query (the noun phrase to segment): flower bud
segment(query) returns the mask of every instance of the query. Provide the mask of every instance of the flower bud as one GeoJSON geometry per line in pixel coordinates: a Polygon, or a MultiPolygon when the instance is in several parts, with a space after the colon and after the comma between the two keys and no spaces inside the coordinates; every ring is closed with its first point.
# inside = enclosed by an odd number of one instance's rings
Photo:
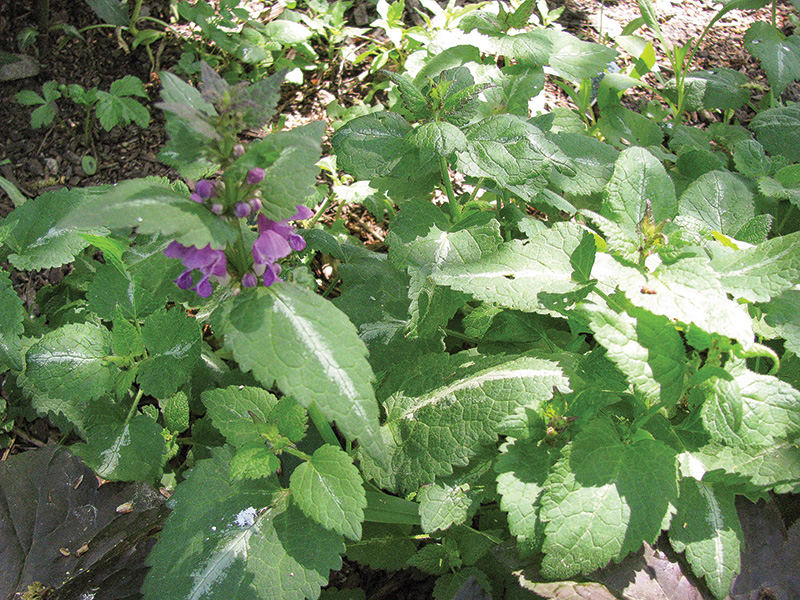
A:
{"type": "Polygon", "coordinates": [[[219,215],[221,215],[224,211],[224,206],[219,203],[215,203],[211,205],[211,210],[214,214],[219,215]]]}
{"type": "Polygon", "coordinates": [[[247,175],[247,184],[254,185],[259,183],[264,180],[265,174],[265,170],[260,168],[257,167],[250,169],[247,175]]]}
{"type": "Polygon", "coordinates": [[[246,273],[242,279],[242,284],[244,287],[251,288],[255,287],[258,283],[258,279],[256,275],[252,273],[246,273]]]}
{"type": "Polygon", "coordinates": [[[256,212],[260,211],[262,207],[262,203],[260,199],[258,198],[251,198],[248,203],[252,211],[252,212],[256,212]]]}
{"type": "Polygon", "coordinates": [[[198,203],[202,203],[203,199],[198,193],[194,192],[195,193],[190,194],[190,199],[198,203]]]}
{"type": "Polygon", "coordinates": [[[234,213],[238,218],[242,218],[246,217],[250,214],[251,208],[249,204],[245,202],[237,202],[234,208],[234,213]]]}
{"type": "Polygon", "coordinates": [[[245,152],[244,146],[242,144],[238,143],[233,146],[233,155],[237,158],[242,156],[245,152]]]}
{"type": "Polygon", "coordinates": [[[211,181],[203,179],[198,181],[195,188],[195,192],[204,200],[209,198],[214,195],[215,184],[211,181]]]}

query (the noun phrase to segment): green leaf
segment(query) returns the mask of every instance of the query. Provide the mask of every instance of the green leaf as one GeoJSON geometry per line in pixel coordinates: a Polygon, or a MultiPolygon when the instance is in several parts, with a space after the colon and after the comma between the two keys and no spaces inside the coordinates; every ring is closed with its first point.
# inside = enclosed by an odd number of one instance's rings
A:
{"type": "Polygon", "coordinates": [[[75,323],[66,325],[46,334],[29,349],[26,355],[26,373],[32,388],[53,397],[75,402],[97,398],[114,390],[115,379],[119,370],[111,363],[106,360],[112,353],[112,333],[107,329],[99,325],[88,323],[75,323]]]}
{"type": "Polygon", "coordinates": [[[118,27],[125,27],[130,25],[130,15],[129,17],[127,2],[116,0],[86,0],[87,3],[99,18],[106,23],[114,25],[118,27]]]}
{"type": "Polygon", "coordinates": [[[614,165],[618,152],[611,146],[584,134],[565,132],[554,134],[547,134],[547,138],[558,146],[565,155],[571,159],[575,167],[574,174],[569,177],[554,169],[550,174],[550,181],[567,194],[588,195],[600,192],[612,176],[614,165]]]}
{"type": "Polygon", "coordinates": [[[143,355],[145,352],[144,342],[140,332],[135,325],[128,320],[118,308],[113,317],[112,342],[113,352],[115,356],[122,357],[137,357],[143,355]]]}
{"type": "Polygon", "coordinates": [[[51,124],[58,113],[56,106],[52,101],[36,108],[31,114],[30,120],[32,128],[37,129],[51,124]]]}
{"type": "MultiPolygon", "coordinates": [[[[699,111],[704,109],[725,111],[739,109],[750,101],[751,91],[748,87],[749,80],[747,75],[738,71],[721,67],[707,70],[691,71],[685,75],[684,84],[685,92],[684,109],[688,111],[699,111]]],[[[675,81],[671,79],[664,87],[664,94],[676,104],[678,99],[675,81]]]]}
{"type": "Polygon", "coordinates": [[[727,235],[735,234],[750,219],[754,216],[754,200],[752,192],[742,179],[726,171],[713,171],[700,176],[679,196],[680,214],[695,217],[711,229],[727,235]]]}
{"type": "Polygon", "coordinates": [[[394,571],[404,568],[407,562],[416,552],[416,546],[410,538],[410,527],[380,523],[365,522],[363,528],[362,540],[354,542],[349,542],[347,546],[347,558],[375,569],[383,569],[387,571],[394,571]]]}
{"type": "Polygon", "coordinates": [[[610,421],[596,420],[584,428],[564,450],[562,457],[553,468],[545,483],[541,504],[541,518],[547,521],[543,546],[542,576],[553,579],[564,579],[580,573],[587,573],[604,566],[611,560],[622,560],[628,553],[638,550],[645,541],[652,544],[658,536],[665,521],[673,510],[678,497],[676,452],[658,440],[642,439],[624,444],[610,421]]]}
{"type": "Polygon", "coordinates": [[[23,331],[23,324],[26,314],[22,301],[14,289],[8,274],[4,270],[0,274],[0,372],[10,369],[21,371],[23,367],[22,356],[22,348],[20,337],[23,331]]]}
{"type": "Polygon", "coordinates": [[[145,90],[143,82],[137,77],[130,75],[125,75],[125,76],[111,83],[110,89],[110,93],[116,96],[137,96],[145,98],[149,98],[145,90]]]}
{"type": "Polygon", "coordinates": [[[57,267],[72,262],[89,243],[81,236],[84,234],[105,235],[109,232],[102,223],[77,229],[66,227],[61,223],[62,219],[73,211],[82,211],[84,204],[99,193],[109,188],[95,188],[69,190],[65,188],[45,193],[15,209],[0,225],[0,239],[13,252],[8,259],[14,267],[24,270],[33,270],[57,267]]]}
{"type": "Polygon", "coordinates": [[[547,360],[525,356],[483,356],[467,351],[440,361],[425,359],[425,371],[408,378],[404,386],[385,401],[387,420],[383,428],[385,438],[390,439],[395,446],[389,471],[376,473],[387,486],[397,490],[411,491],[442,476],[451,475],[454,466],[465,466],[483,445],[497,440],[499,426],[506,417],[523,405],[536,409],[553,395],[553,386],[563,391],[569,390],[569,382],[556,364],[547,360]]]}
{"type": "Polygon", "coordinates": [[[237,449],[236,453],[231,460],[230,476],[232,480],[267,478],[275,474],[281,465],[277,456],[263,444],[251,445],[237,449]]]}
{"type": "Polygon", "coordinates": [[[800,60],[798,56],[800,52],[800,36],[794,35],[787,37],[773,25],[764,21],[757,21],[750,26],[745,35],[744,42],[745,48],[759,60],[766,73],[773,92],[775,96],[780,96],[792,82],[800,78],[800,60]]]}
{"type": "MultiPolygon", "coordinates": [[[[409,296],[411,303],[409,310],[411,317],[408,334],[413,337],[429,337],[446,324],[459,308],[465,304],[470,297],[445,287],[437,286],[430,276],[433,270],[477,260],[497,249],[502,240],[499,223],[485,213],[468,225],[463,221],[456,231],[441,230],[435,225],[428,230],[429,221],[418,219],[422,215],[413,208],[422,206],[408,201],[393,222],[385,242],[390,246],[389,258],[400,268],[407,267],[410,277],[409,296]]],[[[426,206],[433,206],[427,201],[426,206]]]]}
{"type": "Polygon", "coordinates": [[[755,132],[757,140],[763,145],[766,151],[772,155],[781,155],[791,162],[800,162],[800,104],[794,103],[789,105],[769,109],[759,112],[750,123],[750,129],[755,132]]]}
{"type": "Polygon", "coordinates": [[[136,179],[119,183],[105,193],[88,197],[70,212],[62,211],[65,216],[58,224],[62,227],[107,227],[111,229],[130,229],[135,227],[140,234],[159,233],[168,238],[172,238],[184,245],[202,248],[209,244],[214,248],[224,248],[227,243],[237,240],[236,229],[202,205],[193,201],[186,195],[155,179],[136,179]]]}
{"type": "Polygon", "coordinates": [[[503,446],[495,467],[497,474],[497,490],[501,497],[500,506],[508,515],[509,531],[516,536],[522,551],[540,550],[544,534],[544,524],[540,518],[541,500],[545,482],[550,469],[557,458],[557,454],[545,444],[529,440],[516,440],[503,446]]]}
{"type": "Polygon", "coordinates": [[[405,178],[411,178],[415,176],[413,169],[419,168],[418,152],[405,138],[413,129],[400,114],[389,112],[378,112],[353,119],[335,132],[331,139],[332,148],[337,157],[337,166],[360,180],[369,180],[377,177],[390,176],[405,178]]]}
{"type": "Polygon", "coordinates": [[[619,105],[611,105],[604,109],[598,122],[598,128],[610,143],[619,148],[631,146],[656,147],[661,145],[663,138],[663,133],[657,123],[638,113],[619,105]]]}
{"type": "Polygon", "coordinates": [[[743,535],[734,503],[735,494],[723,486],[714,486],[689,478],[683,478],[680,483],[680,494],[677,504],[677,512],[673,518],[669,532],[669,540],[677,552],[684,552],[695,574],[703,576],[709,588],[716,598],[723,598],[728,594],[733,580],[740,570],[740,555],[743,543],[743,535]]]}
{"type": "Polygon", "coordinates": [[[574,223],[559,222],[526,240],[513,240],[500,246],[497,252],[465,265],[449,265],[433,271],[431,277],[434,282],[472,295],[478,299],[509,308],[530,312],[546,312],[566,305],[574,294],[585,288],[595,250],[593,237],[574,223]]]}
{"type": "Polygon", "coordinates": [[[785,347],[800,357],[800,290],[790,290],[774,298],[769,302],[760,306],[765,314],[765,319],[768,325],[775,328],[780,335],[785,338],[785,347]]]}
{"type": "Polygon", "coordinates": [[[800,232],[795,232],[788,235],[773,238],[753,247],[742,249],[724,256],[728,260],[723,264],[715,259],[714,265],[720,276],[722,284],[727,292],[738,298],[744,298],[752,302],[765,302],[795,287],[800,279],[800,232]]]}
{"type": "Polygon", "coordinates": [[[693,456],[698,459],[707,471],[722,469],[734,484],[740,484],[743,477],[748,479],[750,483],[765,491],[773,490],[777,493],[796,492],[800,489],[800,449],[795,442],[781,440],[765,447],[731,446],[721,446],[717,444],[710,444],[699,452],[693,452],[693,456]]]}
{"type": "Polygon", "coordinates": [[[469,176],[492,178],[502,186],[520,184],[533,179],[546,177],[553,166],[568,176],[575,172],[571,161],[557,145],[547,139],[542,131],[519,117],[507,114],[500,114],[483,119],[466,129],[468,144],[467,150],[458,153],[457,164],[458,169],[469,176]]]}
{"type": "Polygon", "coordinates": [[[736,142],[733,149],[733,159],[737,170],[742,174],[752,179],[768,176],[773,172],[775,161],[766,155],[762,146],[756,140],[749,139],[736,142]]]}
{"type": "Polygon", "coordinates": [[[161,93],[162,98],[165,103],[174,104],[184,104],[208,116],[216,116],[217,112],[211,103],[207,102],[196,88],[182,80],[170,72],[163,71],[158,74],[163,87],[161,93]]]}
{"type": "Polygon", "coordinates": [[[617,51],[604,45],[580,40],[572,34],[553,28],[549,28],[544,31],[552,41],[552,47],[548,62],[549,66],[555,70],[558,75],[573,82],[577,83],[601,73],[617,56],[617,51]]]}
{"type": "Polygon", "coordinates": [[[184,391],[179,391],[166,399],[159,402],[161,410],[163,414],[166,428],[175,433],[181,433],[187,430],[190,425],[190,410],[188,397],[184,391]]]}
{"type": "Polygon", "coordinates": [[[168,311],[162,309],[150,315],[145,321],[142,328],[142,335],[149,358],[140,363],[137,381],[144,393],[159,398],[165,398],[175,393],[190,377],[191,372],[199,364],[202,338],[200,326],[196,319],[187,315],[183,310],[175,309],[168,311]]]}
{"type": "Polygon", "coordinates": [[[72,446],[73,453],[81,457],[98,476],[108,480],[123,481],[130,481],[134,480],[150,482],[156,481],[161,478],[165,447],[162,428],[149,417],[142,414],[137,415],[127,423],[121,420],[111,420],[108,416],[98,412],[90,418],[87,428],[87,443],[72,446]]]}
{"type": "Polygon", "coordinates": [[[245,155],[226,173],[226,177],[238,174],[244,179],[249,168],[248,161],[264,156],[277,153],[277,159],[272,160],[265,170],[265,177],[260,186],[264,200],[264,214],[275,221],[291,218],[296,212],[296,206],[313,193],[319,169],[316,164],[320,157],[321,139],[325,129],[324,121],[316,121],[304,126],[281,132],[274,133],[251,145],[245,155]]]}
{"type": "Polygon", "coordinates": [[[362,478],[351,457],[340,448],[325,444],[316,450],[310,460],[302,463],[293,472],[290,479],[290,487],[295,501],[307,516],[326,528],[337,532],[355,541],[361,538],[361,525],[364,518],[364,509],[367,504],[362,478]]]}
{"type": "Polygon", "coordinates": [[[642,310],[632,310],[627,313],[617,313],[605,307],[586,303],[579,306],[577,311],[588,320],[596,340],[606,348],[608,357],[650,403],[661,402],[670,406],[679,400],[683,390],[686,355],[683,341],[671,322],[666,317],[654,315],[642,310]]]}
{"type": "Polygon", "coordinates": [[[258,129],[270,120],[275,112],[277,104],[280,99],[280,89],[286,74],[286,70],[281,70],[268,77],[251,84],[242,90],[241,97],[247,108],[244,119],[248,126],[254,129],[258,129]]]}
{"type": "Polygon", "coordinates": [[[729,299],[709,261],[700,257],[683,259],[671,265],[663,264],[647,275],[636,268],[621,264],[605,254],[598,254],[592,274],[610,294],[618,287],[633,305],[685,324],[694,324],[703,331],[737,339],[746,349],[753,344],[753,332],[750,317],[740,304],[729,299]]]}
{"type": "Polygon", "coordinates": [[[276,426],[279,432],[297,443],[304,436],[307,416],[304,409],[291,399],[278,400],[275,396],[263,389],[246,386],[230,386],[226,388],[203,391],[202,400],[214,424],[227,439],[227,441],[237,447],[264,442],[265,427],[272,425],[276,426]]]}
{"type": "Polygon", "coordinates": [[[614,172],[604,191],[604,199],[601,209],[601,215],[617,223],[634,239],[638,240],[637,228],[644,217],[648,200],[651,204],[653,213],[652,218],[656,225],[666,219],[673,219],[678,214],[678,206],[672,181],[659,160],[646,150],[637,146],[625,150],[619,155],[614,165],[614,172]]]}
{"type": "Polygon", "coordinates": [[[172,497],[174,509],[148,559],[151,566],[143,587],[145,600],[162,600],[166,598],[192,598],[198,600],[217,598],[222,594],[234,598],[298,600],[317,598],[331,571],[340,569],[344,546],[340,535],[327,530],[310,520],[281,493],[274,479],[242,480],[231,481],[229,476],[231,453],[229,449],[212,449],[212,458],[198,462],[172,497]]]}
{"type": "Polygon", "coordinates": [[[423,124],[410,132],[406,139],[413,146],[423,151],[428,151],[446,157],[457,151],[465,151],[468,144],[466,136],[456,126],[444,121],[436,121],[423,124]]]}
{"type": "Polygon", "coordinates": [[[31,90],[23,90],[14,95],[14,100],[22,105],[33,106],[47,103],[48,102],[37,93],[31,90]]]}
{"type": "Polygon", "coordinates": [[[216,331],[225,336],[225,343],[232,351],[242,371],[252,370],[259,381],[268,388],[276,383],[285,394],[291,395],[305,407],[315,404],[329,420],[334,420],[348,439],[358,438],[363,449],[380,463],[385,459],[385,449],[378,430],[378,408],[372,387],[373,374],[366,357],[366,350],[355,329],[345,315],[328,302],[309,290],[290,284],[279,282],[269,288],[259,288],[251,293],[243,293],[234,302],[225,304],[214,317],[216,331]]]}
{"type": "Polygon", "coordinates": [[[104,265],[99,265],[94,278],[90,281],[87,291],[87,299],[90,309],[105,320],[111,320],[119,309],[129,319],[139,321],[165,305],[169,294],[173,291],[175,285],[172,281],[183,271],[180,262],[166,257],[160,251],[129,267],[125,266],[120,270],[109,261],[104,265]]]}

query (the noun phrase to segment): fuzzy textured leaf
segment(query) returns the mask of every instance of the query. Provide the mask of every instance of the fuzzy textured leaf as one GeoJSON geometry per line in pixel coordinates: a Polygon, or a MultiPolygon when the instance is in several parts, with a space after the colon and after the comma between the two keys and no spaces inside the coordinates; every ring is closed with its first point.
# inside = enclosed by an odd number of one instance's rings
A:
{"type": "Polygon", "coordinates": [[[0,225],[0,241],[14,252],[8,257],[12,265],[19,269],[32,270],[56,267],[72,262],[79,253],[90,244],[81,234],[108,235],[108,230],[103,223],[85,226],[76,229],[62,224],[61,220],[73,210],[83,211],[85,204],[98,194],[109,189],[107,187],[69,190],[65,188],[45,193],[15,209],[0,225]]]}
{"type": "Polygon", "coordinates": [[[650,273],[646,274],[633,267],[621,264],[608,255],[601,253],[597,255],[592,275],[612,293],[617,286],[635,306],[683,323],[696,325],[703,331],[737,339],[746,349],[752,346],[754,336],[750,317],[741,305],[729,299],[709,261],[704,258],[685,258],[671,265],[662,264],[650,273]]]}
{"type": "Polygon", "coordinates": [[[175,393],[190,377],[191,371],[199,364],[202,338],[200,326],[195,319],[178,310],[161,310],[152,314],[145,320],[142,330],[142,335],[148,355],[147,359],[140,364],[137,381],[146,394],[159,398],[165,398],[175,393]]]}
{"type": "Polygon", "coordinates": [[[197,600],[217,598],[221,595],[242,600],[264,600],[279,597],[283,600],[316,599],[331,570],[339,570],[344,546],[340,535],[327,530],[310,520],[281,493],[274,479],[229,481],[230,450],[225,448],[212,450],[212,458],[198,462],[172,497],[173,511],[147,561],[152,567],[143,586],[144,600],[161,600],[165,598],[182,598],[197,600]]]}
{"type": "Polygon", "coordinates": [[[184,245],[202,248],[209,244],[214,248],[223,248],[229,242],[236,241],[236,230],[204,206],[193,201],[189,197],[154,179],[125,180],[103,194],[90,196],[60,222],[61,227],[106,227],[110,229],[137,229],[140,234],[159,233],[184,245]]]}
{"type": "Polygon", "coordinates": [[[493,179],[502,185],[522,184],[529,180],[546,176],[554,166],[566,174],[574,174],[575,170],[570,160],[557,145],[547,139],[542,131],[519,117],[507,114],[501,114],[486,118],[468,128],[466,133],[469,144],[466,151],[458,153],[457,166],[465,174],[477,177],[487,177],[493,179]]]}
{"type": "Polygon", "coordinates": [[[624,558],[628,553],[639,549],[644,541],[653,543],[660,533],[662,525],[678,499],[677,466],[674,450],[659,441],[645,439],[623,444],[610,421],[596,420],[580,432],[566,449],[546,481],[542,501],[541,518],[546,521],[542,573],[547,578],[565,578],[601,567],[611,560],[624,558]]]}
{"type": "Polygon", "coordinates": [[[619,155],[614,165],[614,172],[605,189],[601,215],[619,224],[632,237],[636,237],[636,229],[644,216],[648,199],[651,204],[655,223],[674,218],[678,212],[678,205],[672,181],[660,161],[644,148],[634,147],[625,150],[619,155]]]}
{"type": "Polygon", "coordinates": [[[599,305],[584,304],[577,310],[588,319],[595,337],[607,350],[607,356],[628,379],[640,393],[652,402],[663,402],[666,406],[677,402],[683,390],[686,355],[682,339],[668,319],[642,310],[634,310],[627,313],[617,313],[599,305]]]}
{"type": "Polygon", "coordinates": [[[383,427],[384,437],[394,445],[390,471],[381,475],[391,487],[407,491],[414,490],[422,484],[433,482],[436,477],[451,474],[453,466],[465,466],[481,445],[496,440],[499,424],[518,407],[528,406],[534,409],[552,397],[554,385],[563,391],[569,390],[569,382],[555,363],[547,360],[525,356],[482,357],[466,351],[443,362],[427,361],[428,369],[410,380],[386,401],[387,421],[383,427]]]}
{"type": "Polygon", "coordinates": [[[221,307],[214,315],[215,329],[225,335],[225,344],[231,349],[241,368],[246,371],[251,370],[263,385],[271,387],[275,382],[286,395],[292,395],[303,407],[315,404],[329,420],[335,420],[348,439],[358,438],[362,448],[380,463],[385,459],[385,450],[378,430],[378,408],[372,385],[374,376],[366,358],[366,349],[348,318],[331,304],[309,290],[280,281],[269,288],[261,288],[239,296],[236,300],[221,307]]]}
{"type": "Polygon", "coordinates": [[[680,214],[695,217],[711,229],[727,235],[735,235],[754,215],[754,198],[752,192],[742,179],[726,171],[713,171],[700,176],[680,196],[680,214]]]}
{"type": "Polygon", "coordinates": [[[703,576],[709,588],[717,598],[726,597],[734,578],[740,570],[740,558],[743,536],[734,501],[734,493],[723,486],[711,486],[691,478],[683,478],[680,484],[680,494],[677,504],[677,511],[673,518],[669,532],[669,540],[677,552],[684,552],[695,574],[703,576]]]}
{"type": "Polygon", "coordinates": [[[335,531],[353,540],[360,540],[362,532],[361,527],[367,502],[362,479],[350,456],[339,448],[326,444],[316,450],[309,461],[303,462],[291,473],[290,486],[295,501],[307,516],[327,529],[335,531]]]}
{"type": "Polygon", "coordinates": [[[112,333],[106,328],[92,323],[77,323],[66,325],[45,335],[30,348],[26,355],[26,371],[29,383],[34,389],[52,397],[77,402],[98,398],[114,389],[115,378],[119,370],[105,359],[112,354],[112,333]]]}
{"type": "Polygon", "coordinates": [[[434,270],[431,277],[435,283],[468,293],[481,300],[509,308],[532,312],[545,312],[569,302],[569,294],[573,294],[586,287],[587,275],[594,257],[594,241],[591,235],[573,223],[559,222],[526,240],[513,240],[500,246],[497,252],[465,265],[453,265],[434,270]]]}
{"type": "Polygon", "coordinates": [[[160,479],[162,473],[161,469],[164,458],[165,443],[161,427],[147,415],[139,414],[128,422],[101,420],[98,415],[88,427],[88,443],[78,444],[72,447],[74,453],[82,458],[98,476],[108,480],[127,481],[137,480],[152,483],[160,479]]]}
{"type": "Polygon", "coordinates": [[[780,96],[792,82],[800,78],[800,36],[794,34],[788,37],[783,34],[779,29],[765,21],[757,21],[750,26],[745,34],[744,41],[745,48],[759,60],[766,73],[773,92],[776,96],[780,96]]]}
{"type": "Polygon", "coordinates": [[[766,302],[795,287],[800,281],[800,232],[795,232],[788,235],[772,238],[757,246],[744,249],[726,255],[730,260],[724,266],[715,261],[714,266],[720,274],[723,288],[735,297],[744,298],[752,302],[766,302]]]}

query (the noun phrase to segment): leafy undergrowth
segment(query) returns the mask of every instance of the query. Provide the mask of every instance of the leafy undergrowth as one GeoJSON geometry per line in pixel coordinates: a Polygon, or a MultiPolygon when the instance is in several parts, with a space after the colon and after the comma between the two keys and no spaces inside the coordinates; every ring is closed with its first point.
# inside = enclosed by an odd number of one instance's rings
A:
{"type": "MultiPolygon", "coordinates": [[[[751,102],[752,84],[728,69],[690,71],[698,41],[669,45],[651,2],[640,1],[641,16],[612,47],[586,42],[550,25],[555,18],[544,5],[428,7],[435,17],[428,27],[396,37],[391,73],[389,103],[344,115],[330,137],[331,153],[323,158],[323,122],[286,129],[272,125],[282,82],[304,68],[300,52],[270,77],[235,71],[236,63],[215,62],[229,80],[201,60],[197,86],[168,71],[159,75],[168,140],[158,157],[184,180],[148,177],[98,187],[55,190],[21,203],[0,225],[3,258],[19,270],[74,266],[67,278],[38,294],[39,317],[32,320],[6,274],[0,276],[0,364],[4,370],[4,410],[15,419],[42,416],[82,440],[70,447],[103,480],[159,483],[175,488],[142,588],[145,599],[358,597],[358,592],[322,590],[344,557],[377,569],[415,568],[436,578],[434,598],[633,597],[655,590],[666,598],[738,598],[796,592],[797,543],[797,524],[783,530],[769,498],[800,491],[799,300],[800,296],[800,108],[778,97],[800,73],[784,51],[796,43],[767,21],[753,25],[743,41],[764,64],[771,89],[751,123],[735,123],[733,113],[751,102]],[[380,252],[353,237],[340,220],[320,219],[332,202],[346,197],[389,224],[380,252]],[[547,78],[559,82],[575,106],[530,114],[547,78]],[[721,120],[705,130],[682,123],[686,110],[717,110],[721,120]],[[644,25],[664,48],[673,78],[656,68],[652,43],[634,33],[644,25]],[[620,100],[632,85],[655,95],[643,115],[620,100]],[[771,536],[786,536],[777,559],[763,550],[771,536]],[[331,188],[317,183],[320,167],[330,175],[331,188]]],[[[312,26],[293,11],[246,36],[286,36],[312,26]]],[[[15,590],[59,586],[53,571],[24,573],[15,561],[15,590]]],[[[708,26],[734,10],[755,10],[768,2],[736,0],[724,4],[708,26]]],[[[397,27],[403,6],[379,4],[385,28],[397,27]]],[[[18,562],[35,546],[15,527],[18,562]]],[[[246,20],[244,14],[222,6],[222,18],[246,20]]],[[[90,550],[97,532],[85,533],[90,550]]]]}

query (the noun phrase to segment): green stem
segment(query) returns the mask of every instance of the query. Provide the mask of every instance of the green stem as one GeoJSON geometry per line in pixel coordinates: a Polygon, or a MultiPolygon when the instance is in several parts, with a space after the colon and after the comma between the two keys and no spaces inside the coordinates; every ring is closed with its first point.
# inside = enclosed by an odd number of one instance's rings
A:
{"type": "Polygon", "coordinates": [[[299,450],[292,446],[287,446],[282,449],[282,451],[297,457],[303,460],[309,461],[313,458],[309,455],[299,450]]]}
{"type": "Polygon", "coordinates": [[[450,216],[453,223],[457,223],[460,219],[461,215],[460,205],[457,203],[449,175],[449,171],[446,159],[442,156],[439,157],[439,162],[442,180],[448,199],[450,216]]]}
{"type": "Polygon", "coordinates": [[[322,298],[327,298],[332,292],[339,281],[340,281],[341,277],[338,272],[333,279],[329,283],[322,295],[322,298]]]}
{"type": "Polygon", "coordinates": [[[135,397],[127,415],[125,420],[125,424],[128,424],[133,417],[138,407],[138,404],[141,399],[143,395],[143,390],[139,389],[135,397]]]}
{"type": "Polygon", "coordinates": [[[794,210],[795,206],[794,204],[790,204],[789,208],[788,208],[777,229],[775,229],[775,234],[780,234],[780,233],[788,222],[789,217],[794,210]]]}
{"type": "Polygon", "coordinates": [[[307,406],[308,413],[315,427],[318,431],[325,442],[336,447],[340,447],[339,441],[334,431],[325,417],[316,405],[313,402],[308,408],[307,406]]]}
{"type": "Polygon", "coordinates": [[[320,219],[331,203],[331,196],[329,195],[325,200],[322,205],[308,223],[308,228],[313,228],[316,223],[320,219]]]}
{"type": "Polygon", "coordinates": [[[483,184],[485,180],[482,176],[476,184],[471,194],[470,195],[468,202],[470,202],[474,201],[476,197],[479,190],[482,189],[483,184]]]}
{"type": "Polygon", "coordinates": [[[136,0],[134,6],[131,16],[129,29],[132,35],[138,34],[138,30],[136,26],[136,22],[139,18],[140,11],[142,6],[143,0],[136,0]]]}

